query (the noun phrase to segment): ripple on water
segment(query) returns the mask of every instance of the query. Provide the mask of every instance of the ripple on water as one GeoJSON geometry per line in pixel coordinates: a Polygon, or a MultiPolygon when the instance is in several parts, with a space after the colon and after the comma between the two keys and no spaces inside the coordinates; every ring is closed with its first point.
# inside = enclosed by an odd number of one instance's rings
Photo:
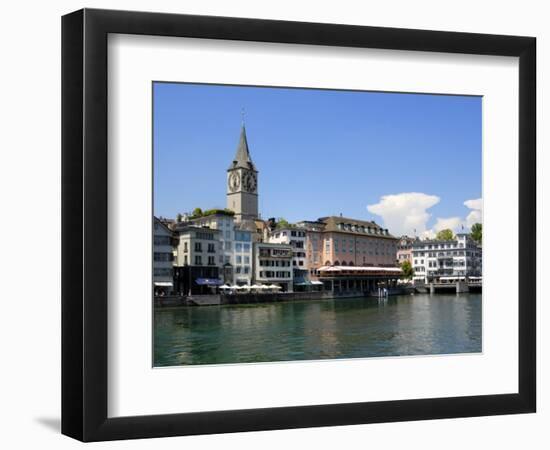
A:
{"type": "Polygon", "coordinates": [[[481,352],[481,294],[443,295],[396,296],[381,304],[370,298],[307,301],[257,305],[237,305],[214,307],[175,308],[155,311],[154,342],[154,361],[156,366],[283,361],[295,360],[466,353],[481,352]]]}

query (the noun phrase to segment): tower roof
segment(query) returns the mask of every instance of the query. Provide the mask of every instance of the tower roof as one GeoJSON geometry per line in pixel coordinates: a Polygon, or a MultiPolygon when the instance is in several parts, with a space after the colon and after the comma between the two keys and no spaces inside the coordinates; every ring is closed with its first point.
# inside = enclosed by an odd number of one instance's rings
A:
{"type": "Polygon", "coordinates": [[[247,169],[256,170],[250,156],[247,140],[245,127],[243,123],[241,130],[239,141],[234,159],[230,165],[228,170],[239,168],[245,168],[247,169]]]}

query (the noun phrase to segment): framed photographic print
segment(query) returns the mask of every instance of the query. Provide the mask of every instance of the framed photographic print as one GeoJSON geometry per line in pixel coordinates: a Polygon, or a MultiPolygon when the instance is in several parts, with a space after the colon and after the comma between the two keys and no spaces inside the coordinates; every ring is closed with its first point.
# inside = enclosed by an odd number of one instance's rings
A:
{"type": "Polygon", "coordinates": [[[535,412],[536,399],[536,196],[535,38],[311,23],[84,9],[62,17],[62,174],[63,178],[62,433],[84,441],[92,441],[535,412]]]}

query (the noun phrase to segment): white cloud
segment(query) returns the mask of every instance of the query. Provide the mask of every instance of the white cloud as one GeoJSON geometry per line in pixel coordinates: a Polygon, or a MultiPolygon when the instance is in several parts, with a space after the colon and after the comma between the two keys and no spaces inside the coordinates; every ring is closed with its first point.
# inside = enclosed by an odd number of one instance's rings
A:
{"type": "Polygon", "coordinates": [[[459,217],[451,217],[447,218],[437,218],[436,222],[433,227],[433,231],[437,233],[438,232],[445,229],[450,229],[455,232],[459,230],[463,224],[463,220],[459,217]]]}
{"type": "Polygon", "coordinates": [[[408,193],[393,194],[382,196],[379,203],[367,206],[368,211],[379,216],[383,219],[385,227],[389,229],[391,233],[397,236],[402,235],[414,235],[414,229],[418,235],[425,232],[428,221],[432,215],[427,210],[437,204],[441,200],[438,196],[421,193],[412,192],[408,193]]]}
{"type": "Polygon", "coordinates": [[[466,225],[469,230],[474,223],[482,223],[483,213],[483,202],[481,198],[475,199],[464,201],[464,205],[471,210],[466,218],[466,225]]]}
{"type": "Polygon", "coordinates": [[[439,203],[440,199],[438,196],[412,192],[408,193],[393,194],[382,196],[379,203],[367,206],[368,211],[382,217],[384,225],[393,234],[397,236],[404,235],[412,236],[416,234],[422,238],[434,238],[437,233],[444,229],[450,229],[455,233],[463,231],[469,232],[473,223],[482,222],[483,202],[481,198],[468,200],[463,203],[470,211],[466,218],[456,216],[443,218],[439,216],[432,227],[428,229],[427,224],[431,217],[428,209],[439,203]]]}

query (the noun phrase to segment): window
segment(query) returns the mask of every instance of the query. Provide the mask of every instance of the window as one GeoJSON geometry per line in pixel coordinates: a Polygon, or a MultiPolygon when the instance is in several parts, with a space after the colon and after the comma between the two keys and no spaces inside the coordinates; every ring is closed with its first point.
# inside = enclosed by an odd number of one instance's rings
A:
{"type": "Polygon", "coordinates": [[[201,242],[195,242],[195,252],[202,252],[202,246],[201,242]]]}
{"type": "Polygon", "coordinates": [[[208,256],[208,265],[215,265],[215,257],[213,256],[208,256]]]}
{"type": "Polygon", "coordinates": [[[184,242],[184,250],[182,251],[187,252],[188,252],[188,242],[184,242]]]}
{"type": "Polygon", "coordinates": [[[235,247],[235,251],[238,252],[242,252],[243,246],[244,245],[240,243],[236,243],[235,247]]]}
{"type": "Polygon", "coordinates": [[[215,253],[215,244],[213,243],[208,243],[208,253],[215,253]]]}
{"type": "Polygon", "coordinates": [[[244,263],[246,264],[250,264],[250,258],[249,256],[245,256],[244,259],[244,263]]]}
{"type": "Polygon", "coordinates": [[[162,276],[169,277],[173,275],[172,270],[172,268],[155,268],[154,271],[154,276],[162,276]]]}
{"type": "Polygon", "coordinates": [[[202,256],[200,255],[196,255],[195,258],[195,265],[202,265],[202,256]]]}
{"type": "Polygon", "coordinates": [[[155,252],[154,255],[154,261],[161,262],[168,262],[173,261],[173,255],[172,253],[164,252],[155,252]]]}
{"type": "Polygon", "coordinates": [[[236,257],[236,264],[241,264],[242,262],[242,256],[238,255],[236,257]]]}
{"type": "Polygon", "coordinates": [[[154,244],[157,245],[172,245],[170,236],[159,236],[155,235],[154,238],[154,244]]]}
{"type": "Polygon", "coordinates": [[[246,252],[250,252],[250,244],[243,244],[243,251],[246,252]]]}

